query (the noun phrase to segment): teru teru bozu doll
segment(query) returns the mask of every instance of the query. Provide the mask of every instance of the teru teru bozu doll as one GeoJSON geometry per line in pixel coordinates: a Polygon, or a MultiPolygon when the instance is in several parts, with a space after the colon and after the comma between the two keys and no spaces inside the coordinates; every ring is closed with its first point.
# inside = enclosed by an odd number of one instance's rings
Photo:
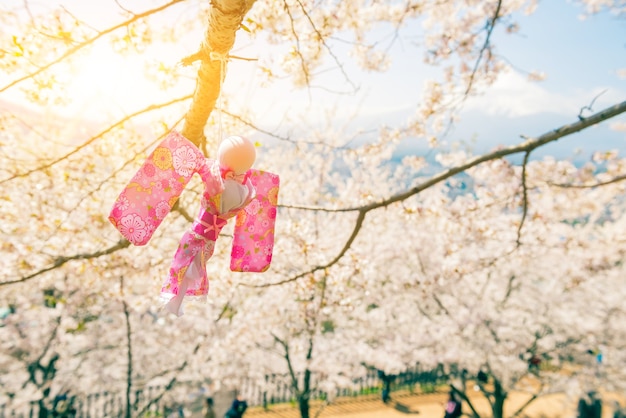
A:
{"type": "Polygon", "coordinates": [[[278,175],[251,168],[256,158],[255,146],[246,138],[235,136],[227,137],[219,146],[217,160],[206,159],[197,147],[176,131],[172,131],[155,149],[116,200],[110,214],[109,219],[125,238],[135,245],[145,245],[165,217],[169,213],[195,172],[200,175],[204,185],[199,215],[182,237],[160,294],[167,301],[165,308],[176,315],[182,315],[182,303],[184,296],[206,297],[209,285],[206,270],[206,262],[212,256],[218,235],[229,219],[236,216],[231,253],[230,270],[235,271],[263,272],[268,269],[272,258],[279,180],[278,175]]]}

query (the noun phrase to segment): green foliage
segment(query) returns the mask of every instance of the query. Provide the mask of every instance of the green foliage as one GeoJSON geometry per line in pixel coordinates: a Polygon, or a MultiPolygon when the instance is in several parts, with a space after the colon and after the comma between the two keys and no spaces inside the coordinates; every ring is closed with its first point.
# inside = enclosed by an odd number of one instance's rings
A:
{"type": "Polygon", "coordinates": [[[328,333],[330,333],[334,332],[335,328],[335,325],[333,321],[331,320],[324,320],[321,325],[322,327],[322,332],[323,334],[328,333]]]}
{"type": "Polygon", "coordinates": [[[429,394],[437,392],[437,385],[433,383],[429,382],[424,382],[426,383],[421,383],[419,384],[420,390],[420,392],[425,394],[429,394]]]}

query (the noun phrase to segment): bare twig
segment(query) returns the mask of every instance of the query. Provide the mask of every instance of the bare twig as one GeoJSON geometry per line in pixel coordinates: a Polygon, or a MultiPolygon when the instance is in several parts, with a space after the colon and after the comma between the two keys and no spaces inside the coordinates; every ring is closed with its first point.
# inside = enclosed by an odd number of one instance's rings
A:
{"type": "Polygon", "coordinates": [[[28,15],[32,25],[35,26],[34,22],[35,22],[34,16],[32,13],[28,0],[23,0],[23,4],[25,11],[26,9],[27,15],[28,15]]]}
{"type": "Polygon", "coordinates": [[[449,311],[441,301],[439,297],[438,297],[434,292],[432,296],[434,300],[439,307],[439,308],[443,310],[443,311],[447,316],[451,317],[450,311],[449,311]]]}
{"type": "MultiPolygon", "coordinates": [[[[141,410],[136,413],[136,416],[144,416],[144,415],[152,405],[158,403],[167,393],[171,391],[172,387],[176,384],[178,376],[174,375],[168,383],[158,395],[148,402],[146,404],[141,410]]],[[[186,360],[178,367],[173,371],[180,373],[186,369],[189,364],[188,360],[186,360]]],[[[201,343],[198,343],[192,352],[192,356],[196,354],[201,346],[201,343]]]]}
{"type": "Polygon", "coordinates": [[[505,295],[503,299],[500,303],[500,306],[503,306],[506,302],[512,293],[514,289],[514,284],[516,277],[514,274],[509,277],[509,279],[507,283],[507,289],[505,295]]]}
{"type": "Polygon", "coordinates": [[[53,166],[75,154],[106,134],[112,131],[135,117],[148,112],[159,109],[190,99],[192,95],[187,95],[163,103],[150,105],[126,116],[112,124],[108,127],[90,138],[85,142],[64,155],[53,160],[45,164],[24,172],[15,174],[0,181],[0,185],[6,182],[22,177],[26,177],[35,172],[44,170],[53,166]]]}
{"type": "Polygon", "coordinates": [[[40,66],[35,70],[6,84],[0,88],[0,92],[3,92],[12,87],[43,72],[66,59],[82,49],[92,44],[101,38],[140,19],[162,11],[184,0],[173,0],[161,6],[135,15],[131,18],[125,21],[100,32],[96,35],[74,46],[58,57],[45,64],[40,66]]]}
{"type": "Polygon", "coordinates": [[[172,208],[172,211],[175,211],[182,215],[188,222],[192,223],[196,219],[189,214],[187,210],[182,207],[181,208],[180,202],[178,199],[172,208]]]}
{"type": "Polygon", "coordinates": [[[547,182],[551,186],[565,188],[592,188],[599,187],[616,183],[626,180],[626,175],[621,175],[615,177],[612,179],[603,182],[599,182],[591,184],[571,184],[557,183],[547,182]]]}
{"type": "Polygon", "coordinates": [[[294,370],[290,356],[289,348],[289,344],[285,341],[281,339],[275,334],[272,332],[271,334],[276,342],[282,346],[284,351],[283,356],[287,364],[290,377],[291,377],[292,386],[297,395],[300,393],[299,387],[299,383],[294,370]]]}
{"type": "Polygon", "coordinates": [[[529,406],[532,402],[536,400],[543,389],[545,383],[544,382],[540,382],[540,386],[539,390],[535,393],[523,404],[511,415],[511,418],[514,418],[520,415],[525,408],[529,406]]]}
{"type": "MultiPolygon", "coordinates": [[[[55,318],[55,325],[48,338],[40,355],[33,361],[28,364],[29,374],[29,380],[23,384],[22,389],[30,382],[40,389],[49,382],[48,373],[44,373],[41,382],[37,382],[36,372],[44,369],[41,363],[45,356],[51,348],[53,342],[56,338],[61,321],[61,316],[55,318]]],[[[49,370],[54,367],[54,362],[58,361],[58,354],[50,359],[48,365],[48,366],[44,368],[49,370]]]]}
{"type": "MultiPolygon", "coordinates": [[[[344,78],[352,87],[354,92],[358,89],[346,72],[342,64],[339,60],[339,58],[335,55],[333,51],[326,42],[323,35],[321,33],[317,28],[303,4],[300,0],[297,0],[298,4],[318,37],[319,40],[338,66],[344,78]]],[[[292,28],[293,30],[293,23],[292,28]]]]}
{"type": "Polygon", "coordinates": [[[585,110],[592,111],[594,110],[592,108],[596,100],[603,94],[607,91],[606,89],[604,90],[594,97],[590,104],[581,108],[578,116],[579,120],[583,120],[584,118],[582,115],[585,110]]]}
{"type": "Polygon", "coordinates": [[[295,22],[287,1],[283,0],[284,8],[288,15],[290,19],[291,27],[291,31],[293,35],[296,42],[296,53],[300,59],[301,69],[304,75],[306,85],[309,86],[310,84],[310,75],[306,66],[306,62],[300,50],[300,41],[299,36],[295,28],[295,22]]]}
{"type": "Polygon", "coordinates": [[[125,239],[122,239],[116,244],[104,250],[97,251],[92,253],[84,253],[71,256],[59,256],[52,265],[25,276],[18,279],[0,282],[0,287],[7,285],[25,282],[30,280],[47,272],[60,267],[70,261],[77,260],[83,260],[96,258],[116,252],[129,246],[130,242],[125,239]]]}
{"type": "Polygon", "coordinates": [[[119,0],[114,0],[116,4],[120,9],[129,14],[133,16],[136,16],[136,14],[137,13],[133,12],[121,4],[119,0]]]}
{"type": "Polygon", "coordinates": [[[77,18],[74,14],[69,11],[65,6],[61,5],[61,9],[71,17],[75,22],[79,23],[84,26],[87,27],[95,32],[99,32],[98,31],[97,29],[86,22],[82,20],[77,18]]]}
{"type": "Polygon", "coordinates": [[[353,231],[341,250],[333,259],[324,265],[319,265],[309,270],[287,279],[281,281],[256,285],[252,285],[244,283],[240,284],[244,286],[257,287],[266,287],[283,284],[295,281],[301,278],[316,272],[330,267],[338,262],[347,252],[356,238],[361,228],[367,212],[364,210],[359,212],[353,231]]]}
{"type": "Polygon", "coordinates": [[[219,109],[222,113],[260,133],[264,134],[281,141],[299,145],[322,145],[334,149],[341,149],[349,152],[354,150],[349,148],[349,144],[360,135],[372,133],[375,130],[367,131],[357,131],[351,139],[347,140],[345,144],[337,146],[332,146],[322,141],[296,140],[293,139],[288,136],[281,136],[260,127],[241,116],[233,113],[225,109],[219,109]]]}
{"type": "MultiPolygon", "coordinates": [[[[71,215],[79,208],[83,201],[101,189],[106,183],[117,175],[121,171],[134,161],[134,157],[125,162],[123,165],[113,171],[110,175],[103,179],[92,189],[88,193],[84,195],[75,203],[74,207],[68,210],[65,214],[65,218],[56,225],[47,238],[43,240],[44,243],[54,236],[59,229],[64,225],[66,220],[70,219],[71,215]]],[[[165,132],[149,143],[139,151],[143,154],[156,143],[160,141],[170,130],[166,128],[165,132]]],[[[181,117],[174,125],[174,126],[182,120],[181,117]]],[[[174,206],[178,205],[178,199],[174,206]]],[[[186,213],[179,212],[184,216],[186,213]]],[[[193,222],[192,218],[191,222],[193,222]]]]}
{"type": "Polygon", "coordinates": [[[219,109],[222,113],[259,132],[272,137],[279,140],[295,144],[300,142],[292,139],[288,137],[280,136],[264,129],[243,118],[242,116],[232,113],[225,109],[219,109]]]}
{"type": "Polygon", "coordinates": [[[469,94],[473,85],[474,79],[477,72],[483,56],[485,52],[489,47],[490,43],[490,38],[495,27],[495,25],[498,19],[502,3],[502,0],[499,0],[497,5],[496,10],[491,20],[487,26],[487,33],[485,41],[480,51],[474,67],[471,74],[467,87],[465,91],[465,97],[469,94]]]}
{"type": "Polygon", "coordinates": [[[319,418],[323,411],[325,410],[326,406],[330,405],[331,402],[327,399],[326,399],[320,407],[316,413],[313,418],[319,418]]]}
{"type": "Polygon", "coordinates": [[[527,216],[528,208],[528,199],[527,176],[527,166],[530,154],[530,150],[525,153],[524,159],[522,165],[522,171],[521,178],[523,195],[522,212],[522,216],[518,228],[517,232],[516,245],[519,247],[521,244],[521,233],[525,220],[527,216]]]}

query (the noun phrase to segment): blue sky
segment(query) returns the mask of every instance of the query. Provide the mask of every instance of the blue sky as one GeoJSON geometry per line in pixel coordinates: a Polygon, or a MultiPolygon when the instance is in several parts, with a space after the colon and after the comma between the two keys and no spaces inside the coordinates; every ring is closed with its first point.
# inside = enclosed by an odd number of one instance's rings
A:
{"type": "MultiPolygon", "coordinates": [[[[499,142],[518,140],[520,134],[536,136],[564,124],[575,122],[581,108],[592,103],[593,98],[597,97],[592,109],[596,112],[626,99],[626,79],[620,77],[618,71],[626,68],[626,20],[605,13],[580,20],[581,9],[564,0],[541,1],[536,14],[522,20],[521,36],[504,37],[499,49],[514,65],[529,70],[542,70],[548,77],[542,82],[529,84],[519,75],[506,75],[493,92],[471,104],[455,134],[462,136],[473,131],[480,135],[480,142],[490,145],[499,142]],[[483,124],[480,120],[483,115],[489,118],[489,124],[483,124]]],[[[537,154],[557,154],[561,156],[571,156],[578,147],[586,154],[595,149],[618,149],[626,153],[626,132],[610,129],[617,122],[626,122],[626,117],[622,116],[549,146],[537,154]]]]}
{"type": "MultiPolygon", "coordinates": [[[[474,143],[475,151],[483,152],[499,144],[513,144],[521,141],[520,135],[537,136],[562,125],[574,122],[582,107],[589,105],[597,97],[593,107],[594,113],[626,99],[626,79],[620,77],[617,70],[626,68],[626,21],[606,13],[581,19],[581,8],[562,0],[541,1],[534,15],[520,17],[520,33],[513,35],[497,34],[494,40],[498,51],[516,68],[526,71],[537,70],[546,73],[546,79],[540,82],[528,82],[522,72],[506,73],[485,96],[469,101],[458,125],[449,136],[450,141],[460,140],[474,143]]],[[[622,116],[536,151],[535,156],[550,154],[562,157],[575,157],[575,151],[580,148],[583,159],[596,149],[619,149],[626,154],[626,132],[610,129],[615,122],[626,122],[626,117],[622,116]]]]}
{"type": "MultiPolygon", "coordinates": [[[[594,101],[593,113],[626,99],[626,78],[618,72],[626,68],[626,20],[607,13],[582,18],[583,8],[565,0],[540,1],[536,12],[529,16],[516,16],[521,30],[512,35],[498,31],[492,36],[498,52],[516,69],[503,75],[485,95],[467,101],[459,123],[444,139],[450,144],[462,142],[471,146],[474,152],[485,152],[498,145],[511,145],[522,141],[521,136],[537,136],[565,124],[574,123],[581,109],[594,101]],[[528,81],[525,72],[538,71],[546,73],[546,79],[539,82],[528,81]]],[[[254,77],[237,77],[230,73],[225,88],[230,92],[238,91],[240,100],[264,102],[258,107],[267,128],[291,126],[280,121],[299,111],[306,115],[303,125],[312,126],[324,122],[325,115],[319,115],[320,104],[336,106],[333,115],[341,122],[359,108],[360,116],[350,125],[354,128],[373,129],[381,122],[394,126],[410,117],[419,103],[423,80],[429,76],[438,76],[441,70],[425,66],[422,62],[422,50],[412,44],[420,38],[421,28],[416,21],[393,46],[392,53],[392,67],[385,73],[365,73],[358,71],[347,55],[339,54],[352,80],[361,87],[358,94],[345,96],[329,94],[319,89],[296,90],[287,79],[270,92],[254,85],[254,77]],[[268,97],[278,97],[278,100],[268,101],[268,97]]],[[[534,157],[549,154],[565,158],[586,159],[594,149],[618,149],[626,155],[626,131],[615,130],[618,123],[626,124],[626,117],[622,116],[564,139],[535,152],[534,157]]],[[[336,69],[320,76],[317,82],[339,90],[346,90],[343,78],[336,69]]],[[[417,139],[403,147],[403,152],[425,152],[425,141],[417,139]]],[[[230,69],[251,65],[246,63],[232,63],[230,69]]],[[[383,28],[376,34],[385,35],[383,28]]]]}
{"type": "MultiPolygon", "coordinates": [[[[617,70],[626,69],[626,20],[606,13],[581,19],[582,8],[566,0],[542,0],[533,15],[516,17],[521,29],[516,35],[506,35],[497,30],[493,38],[499,54],[503,56],[516,68],[525,71],[535,70],[545,72],[548,78],[540,82],[528,82],[524,73],[514,71],[506,74],[483,96],[468,100],[460,121],[445,139],[448,143],[462,142],[471,145],[475,152],[485,152],[500,144],[508,145],[520,142],[520,135],[536,136],[567,123],[574,122],[581,108],[597,98],[592,110],[597,111],[626,99],[626,78],[620,78],[617,70]]],[[[231,61],[224,88],[228,94],[230,110],[236,111],[242,102],[250,102],[258,116],[254,121],[268,130],[312,129],[326,122],[328,105],[334,106],[331,115],[341,124],[358,109],[360,114],[351,124],[352,128],[373,129],[379,124],[397,125],[412,116],[419,101],[424,79],[439,75],[440,69],[425,66],[422,62],[423,50],[413,45],[421,37],[422,27],[415,21],[394,44],[392,51],[392,66],[386,73],[359,72],[348,54],[348,49],[339,44],[337,53],[353,81],[360,86],[359,93],[351,95],[336,95],[314,88],[309,91],[295,88],[288,78],[269,88],[263,88],[258,66],[272,51],[281,47],[266,44],[239,31],[235,54],[260,58],[259,63],[231,61]]],[[[112,113],[134,111],[137,107],[132,99],[150,95],[149,87],[142,86],[142,77],[139,66],[134,67],[130,58],[116,60],[104,52],[99,53],[101,62],[86,63],[85,70],[77,78],[77,89],[82,93],[91,88],[100,95],[121,94],[99,101],[113,105],[112,113]],[[86,75],[90,67],[99,67],[101,72],[90,78],[86,75]]],[[[618,122],[626,125],[626,117],[622,116],[536,152],[538,156],[548,153],[564,157],[572,156],[578,147],[587,155],[594,149],[619,149],[626,155],[626,132],[612,129],[618,122]]],[[[104,25],[102,20],[107,9],[96,10],[80,1],[60,1],[74,12],[77,4],[82,18],[104,25]]],[[[320,75],[315,84],[346,91],[345,81],[337,69],[320,75]]],[[[158,53],[175,62],[193,50],[198,43],[186,41],[158,53]]],[[[193,90],[194,69],[182,69],[189,77],[189,83],[180,91],[187,94],[193,90]]],[[[407,147],[412,152],[424,152],[425,140],[415,139],[407,147]]],[[[178,9],[172,15],[172,22],[186,9],[178,9]]],[[[85,96],[81,102],[80,112],[87,112],[85,96]]],[[[383,27],[374,36],[389,34],[383,27]]]]}

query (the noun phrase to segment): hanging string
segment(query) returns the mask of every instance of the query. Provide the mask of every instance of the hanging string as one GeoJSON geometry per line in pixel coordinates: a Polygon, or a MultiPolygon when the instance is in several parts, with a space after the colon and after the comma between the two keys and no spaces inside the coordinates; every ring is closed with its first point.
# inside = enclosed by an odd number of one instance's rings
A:
{"type": "MultiPolygon", "coordinates": [[[[195,53],[185,57],[181,59],[181,60],[178,64],[185,67],[191,65],[195,62],[203,59],[204,52],[200,51],[195,52],[195,53]]],[[[230,61],[231,59],[251,62],[260,60],[258,58],[254,58],[244,57],[229,54],[227,57],[230,61]]]]}
{"type": "Polygon", "coordinates": [[[223,104],[223,87],[225,78],[226,66],[228,59],[228,55],[223,53],[219,53],[214,51],[210,51],[209,57],[211,61],[220,61],[220,75],[219,92],[217,101],[218,109],[218,113],[217,117],[218,121],[218,145],[222,142],[223,138],[223,126],[222,122],[223,104]]]}

